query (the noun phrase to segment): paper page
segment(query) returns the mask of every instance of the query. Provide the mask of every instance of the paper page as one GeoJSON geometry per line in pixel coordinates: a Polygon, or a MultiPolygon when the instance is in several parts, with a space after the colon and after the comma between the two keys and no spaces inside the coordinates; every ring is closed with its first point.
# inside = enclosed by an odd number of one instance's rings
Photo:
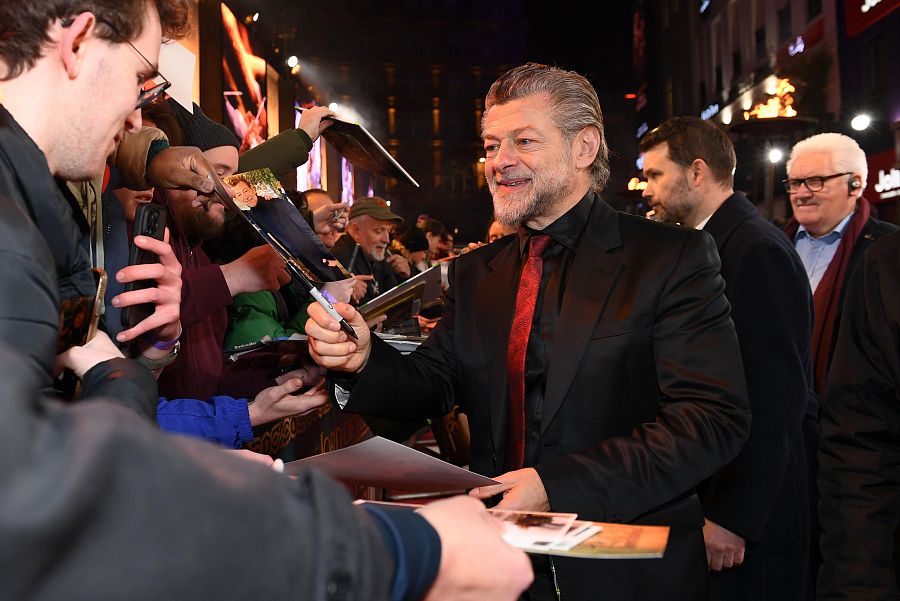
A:
{"type": "Polygon", "coordinates": [[[355,445],[285,464],[285,474],[296,474],[302,469],[312,467],[339,481],[389,489],[397,489],[416,492],[460,491],[476,487],[500,484],[494,480],[458,467],[403,445],[378,436],[355,445]]]}
{"type": "Polygon", "coordinates": [[[508,543],[521,549],[537,549],[546,550],[554,548],[554,545],[562,540],[577,517],[576,513],[562,513],[534,512],[506,510],[494,508],[489,510],[492,516],[499,520],[503,527],[503,538],[508,543]]]}
{"type": "MultiPolygon", "coordinates": [[[[158,70],[172,83],[166,93],[193,115],[193,88],[196,57],[193,53],[177,42],[172,41],[163,44],[160,49],[158,70]]],[[[160,78],[157,83],[161,82],[160,78]]]]}

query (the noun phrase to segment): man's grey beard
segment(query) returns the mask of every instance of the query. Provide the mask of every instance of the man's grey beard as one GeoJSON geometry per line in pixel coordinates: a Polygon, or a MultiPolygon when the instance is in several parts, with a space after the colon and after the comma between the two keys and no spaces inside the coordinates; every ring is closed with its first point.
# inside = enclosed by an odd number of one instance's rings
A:
{"type": "Polygon", "coordinates": [[[503,225],[517,227],[535,219],[551,213],[557,201],[570,193],[574,184],[569,168],[571,157],[570,152],[564,152],[559,161],[552,165],[548,165],[538,171],[532,171],[531,193],[523,201],[501,204],[497,199],[496,193],[498,186],[495,178],[486,178],[489,189],[492,195],[495,219],[503,225]]]}
{"type": "Polygon", "coordinates": [[[553,205],[557,195],[544,190],[538,190],[535,178],[532,193],[525,199],[525,203],[499,202],[495,193],[498,185],[494,180],[488,180],[488,186],[493,198],[494,218],[503,225],[516,227],[546,213],[553,205]]]}

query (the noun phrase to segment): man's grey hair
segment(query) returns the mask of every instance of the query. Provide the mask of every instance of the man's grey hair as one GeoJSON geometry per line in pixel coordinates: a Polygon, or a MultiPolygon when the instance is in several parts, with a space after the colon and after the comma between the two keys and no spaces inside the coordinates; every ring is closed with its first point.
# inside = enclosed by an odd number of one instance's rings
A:
{"type": "Polygon", "coordinates": [[[604,188],[610,176],[609,152],[604,133],[602,113],[596,91],[587,79],[580,74],[551,66],[534,63],[528,63],[509,70],[492,84],[485,101],[485,111],[482,121],[482,131],[486,116],[492,106],[505,104],[512,101],[534,95],[545,95],[549,101],[551,117],[567,142],[571,142],[574,137],[586,127],[593,126],[599,131],[600,146],[590,169],[592,189],[599,194],[604,188]]]}
{"type": "MultiPolygon", "coordinates": [[[[838,172],[850,172],[860,174],[863,190],[866,185],[868,174],[868,167],[865,153],[853,138],[839,133],[821,133],[807,138],[796,143],[793,147],[786,165],[789,175],[794,160],[801,154],[808,153],[826,153],[830,155],[833,169],[838,172]]],[[[823,172],[821,175],[830,175],[823,172]]]]}

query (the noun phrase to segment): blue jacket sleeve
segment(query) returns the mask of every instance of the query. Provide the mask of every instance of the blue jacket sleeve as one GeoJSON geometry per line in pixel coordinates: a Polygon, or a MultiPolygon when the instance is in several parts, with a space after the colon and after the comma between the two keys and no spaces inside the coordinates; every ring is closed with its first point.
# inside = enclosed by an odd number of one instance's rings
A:
{"type": "Polygon", "coordinates": [[[394,507],[363,504],[362,508],[375,519],[384,541],[395,561],[395,569],[391,584],[390,601],[406,601],[420,599],[427,591],[437,576],[441,558],[441,545],[439,535],[424,518],[405,507],[394,507]]]}
{"type": "Polygon", "coordinates": [[[236,449],[253,440],[253,435],[247,401],[226,396],[214,396],[207,400],[187,399],[178,399],[168,400],[164,397],[159,398],[157,420],[161,429],[167,432],[184,434],[236,449]]]}

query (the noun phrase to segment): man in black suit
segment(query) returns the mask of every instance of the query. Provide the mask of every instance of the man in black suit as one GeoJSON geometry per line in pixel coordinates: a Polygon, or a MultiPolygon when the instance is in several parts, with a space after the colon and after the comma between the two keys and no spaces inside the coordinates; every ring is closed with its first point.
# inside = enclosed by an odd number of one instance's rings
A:
{"type": "Polygon", "coordinates": [[[822,410],[822,442],[819,452],[819,511],[823,564],[817,579],[817,598],[824,601],[893,600],[898,597],[898,551],[896,529],[900,516],[900,353],[900,305],[896,300],[900,295],[900,233],[893,233],[872,244],[862,257],[848,284],[845,306],[822,410]]]}
{"type": "Polygon", "coordinates": [[[311,306],[307,331],[313,356],[332,371],[335,401],[351,410],[397,419],[442,415],[457,401],[468,414],[471,431],[471,468],[504,484],[471,491],[482,499],[501,494],[500,508],[577,512],[583,519],[671,526],[665,558],[645,561],[590,561],[554,558],[535,559],[537,581],[529,592],[531,599],[699,600],[708,596],[702,510],[693,488],[735,457],[749,430],[749,414],[739,350],[712,240],[704,234],[617,213],[598,197],[609,175],[599,100],[591,84],[578,74],[531,63],[511,70],[494,83],[488,94],[482,128],[486,154],[485,171],[498,220],[519,226],[518,233],[463,255],[451,264],[443,319],[427,341],[411,356],[403,356],[369,333],[357,312],[346,304],[337,308],[359,333],[359,341],[349,341],[325,312],[311,306]]]}
{"type": "Polygon", "coordinates": [[[749,439],[735,460],[713,476],[700,490],[706,519],[704,531],[713,599],[732,600],[803,599],[809,590],[808,555],[808,481],[802,427],[811,395],[811,353],[812,299],[803,265],[786,234],[763,219],[745,196],[732,190],[736,156],[728,135],[711,123],[694,117],[678,117],[666,121],[641,140],[647,186],[643,194],[660,220],[706,231],[715,239],[721,260],[726,295],[740,343],[753,418],[749,439]]]}

